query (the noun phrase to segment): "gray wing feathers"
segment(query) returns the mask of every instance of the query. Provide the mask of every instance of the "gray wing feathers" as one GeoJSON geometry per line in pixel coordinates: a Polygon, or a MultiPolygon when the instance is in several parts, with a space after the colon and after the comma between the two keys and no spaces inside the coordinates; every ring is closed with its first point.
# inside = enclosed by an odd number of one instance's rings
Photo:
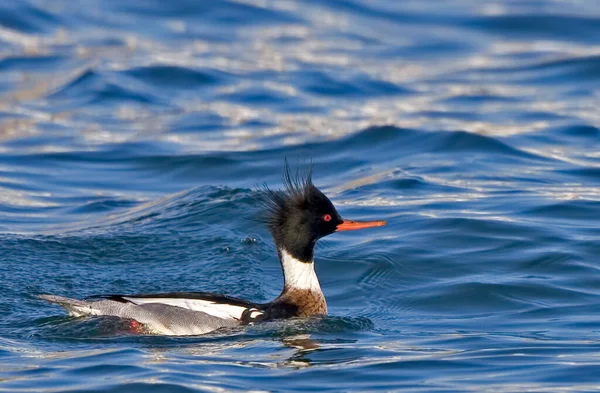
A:
{"type": "Polygon", "coordinates": [[[45,300],[49,302],[58,304],[65,308],[70,314],[76,316],[89,315],[93,315],[92,309],[87,302],[55,295],[38,295],[38,298],[45,300]]]}
{"type": "Polygon", "coordinates": [[[158,303],[149,303],[138,305],[130,303],[123,303],[110,300],[92,301],[85,301],[52,295],[39,295],[39,298],[58,304],[65,308],[73,316],[94,315],[114,316],[126,319],[132,319],[144,325],[153,333],[171,335],[195,335],[207,333],[222,327],[238,326],[240,322],[234,319],[219,318],[206,313],[158,303]]]}

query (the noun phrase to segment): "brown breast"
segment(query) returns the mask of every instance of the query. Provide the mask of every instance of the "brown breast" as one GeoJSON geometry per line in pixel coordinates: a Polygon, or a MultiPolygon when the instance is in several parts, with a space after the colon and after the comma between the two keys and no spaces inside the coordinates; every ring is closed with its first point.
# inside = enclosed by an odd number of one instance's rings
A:
{"type": "Polygon", "coordinates": [[[296,316],[301,317],[307,317],[315,315],[327,315],[327,306],[325,298],[321,291],[317,291],[302,289],[286,289],[277,300],[298,306],[296,316]]]}

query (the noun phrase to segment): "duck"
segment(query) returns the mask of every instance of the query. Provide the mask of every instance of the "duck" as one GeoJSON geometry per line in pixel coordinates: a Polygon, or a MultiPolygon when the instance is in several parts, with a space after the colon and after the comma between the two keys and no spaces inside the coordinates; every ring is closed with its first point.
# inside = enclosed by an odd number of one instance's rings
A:
{"type": "Polygon", "coordinates": [[[267,321],[294,318],[303,318],[328,315],[327,303],[315,271],[314,248],[318,240],[333,233],[384,226],[387,221],[355,221],[342,218],[329,198],[312,183],[312,170],[302,176],[297,169],[294,176],[286,160],[283,179],[283,189],[271,191],[265,183],[261,191],[264,213],[260,221],[266,224],[275,244],[283,275],[283,288],[280,295],[269,303],[257,303],[226,295],[207,292],[182,292],[94,295],[81,300],[57,295],[45,294],[37,295],[41,299],[61,306],[72,316],[80,317],[91,316],[108,316],[120,318],[128,321],[133,332],[143,334],[170,335],[180,336],[205,334],[219,329],[253,324],[267,321]]]}

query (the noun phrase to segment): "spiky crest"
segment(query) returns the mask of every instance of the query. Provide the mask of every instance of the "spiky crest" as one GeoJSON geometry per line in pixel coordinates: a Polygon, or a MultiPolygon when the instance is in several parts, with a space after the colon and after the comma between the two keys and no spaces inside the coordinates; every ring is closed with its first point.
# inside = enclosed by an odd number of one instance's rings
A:
{"type": "Polygon", "coordinates": [[[266,209],[266,214],[258,220],[266,223],[271,231],[276,227],[281,224],[280,220],[284,217],[285,210],[294,207],[302,209],[306,206],[311,190],[314,186],[312,182],[312,163],[303,174],[297,166],[293,174],[288,161],[289,160],[285,159],[283,177],[284,190],[271,190],[265,182],[262,187],[263,195],[261,201],[266,209]]]}

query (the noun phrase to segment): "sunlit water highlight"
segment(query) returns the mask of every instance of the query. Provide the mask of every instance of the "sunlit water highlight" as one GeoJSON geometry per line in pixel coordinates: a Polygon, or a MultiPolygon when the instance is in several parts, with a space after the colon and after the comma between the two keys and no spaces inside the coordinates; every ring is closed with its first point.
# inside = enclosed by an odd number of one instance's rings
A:
{"type": "Polygon", "coordinates": [[[310,1],[120,1],[19,0],[0,3],[0,313],[0,391],[164,392],[317,390],[322,391],[594,391],[600,384],[600,240],[598,220],[600,216],[600,2],[590,1],[310,1]],[[257,184],[279,185],[284,156],[295,165],[313,162],[315,183],[329,195],[346,218],[388,220],[388,226],[361,233],[334,234],[318,243],[316,266],[331,314],[327,318],[270,323],[197,337],[141,337],[129,333],[123,323],[107,318],[73,319],[33,296],[43,292],[83,298],[91,294],[188,290],[216,291],[259,301],[269,301],[281,291],[281,273],[268,232],[252,218],[258,211],[257,184]]]}

